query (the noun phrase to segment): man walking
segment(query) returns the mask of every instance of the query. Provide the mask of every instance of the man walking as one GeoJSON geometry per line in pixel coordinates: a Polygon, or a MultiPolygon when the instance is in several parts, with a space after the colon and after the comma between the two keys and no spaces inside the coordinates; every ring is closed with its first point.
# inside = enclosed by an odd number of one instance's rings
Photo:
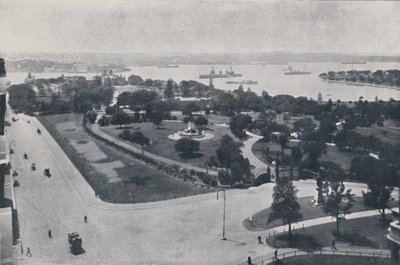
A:
{"type": "Polygon", "coordinates": [[[29,247],[27,247],[27,249],[26,256],[31,257],[32,255],[29,247]]]}
{"type": "Polygon", "coordinates": [[[331,250],[337,250],[335,242],[335,240],[333,240],[332,243],[331,250]]]}
{"type": "Polygon", "coordinates": [[[274,253],[275,260],[278,260],[278,256],[277,258],[278,254],[278,249],[276,249],[274,253]]]}
{"type": "Polygon", "coordinates": [[[51,238],[52,238],[52,233],[50,229],[48,231],[48,237],[51,238]]]}

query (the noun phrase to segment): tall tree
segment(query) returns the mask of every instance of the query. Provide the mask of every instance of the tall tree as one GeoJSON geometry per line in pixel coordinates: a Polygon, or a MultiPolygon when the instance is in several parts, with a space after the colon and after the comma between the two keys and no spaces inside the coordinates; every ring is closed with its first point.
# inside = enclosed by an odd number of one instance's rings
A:
{"type": "Polygon", "coordinates": [[[330,192],[323,208],[325,212],[331,215],[336,221],[336,234],[338,238],[340,234],[339,227],[340,223],[345,219],[346,214],[350,213],[350,209],[353,207],[350,191],[351,193],[351,189],[346,191],[344,183],[334,182],[330,182],[329,187],[330,185],[330,192]]]}
{"type": "Polygon", "coordinates": [[[121,128],[123,124],[126,124],[130,122],[130,118],[128,114],[125,112],[121,110],[119,110],[112,116],[111,123],[114,124],[118,124],[121,128]]]}
{"type": "Polygon", "coordinates": [[[170,78],[167,82],[166,89],[165,87],[164,94],[165,98],[172,98],[174,97],[173,80],[171,79],[170,78]]]}
{"type": "Polygon", "coordinates": [[[199,141],[187,138],[184,138],[180,139],[176,142],[175,147],[176,151],[181,152],[182,154],[182,156],[189,158],[193,157],[194,153],[199,151],[199,141]]]}
{"type": "Polygon", "coordinates": [[[271,206],[272,210],[268,218],[268,222],[271,222],[277,219],[282,219],[284,223],[288,224],[289,238],[291,238],[291,233],[292,229],[291,226],[293,222],[296,222],[302,218],[302,214],[299,212],[300,206],[297,200],[297,194],[298,190],[294,186],[292,182],[289,178],[283,177],[278,179],[274,188],[273,201],[271,206]]]}
{"type": "Polygon", "coordinates": [[[252,121],[252,119],[249,115],[243,114],[239,114],[231,118],[230,125],[231,132],[237,137],[241,139],[242,138],[246,135],[244,129],[246,129],[252,121]]]}

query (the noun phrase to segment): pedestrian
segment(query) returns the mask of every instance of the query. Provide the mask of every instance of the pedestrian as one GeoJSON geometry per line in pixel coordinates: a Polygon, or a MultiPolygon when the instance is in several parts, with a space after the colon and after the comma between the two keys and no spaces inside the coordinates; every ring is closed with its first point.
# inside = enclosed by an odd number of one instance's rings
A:
{"type": "Polygon", "coordinates": [[[263,244],[261,237],[262,236],[258,236],[258,244],[263,244]]]}
{"type": "Polygon", "coordinates": [[[331,250],[336,250],[336,247],[335,240],[332,241],[331,250]]]}
{"type": "Polygon", "coordinates": [[[247,260],[247,264],[250,265],[252,265],[252,261],[250,255],[247,260]]]}
{"type": "Polygon", "coordinates": [[[278,254],[278,249],[276,249],[274,253],[275,260],[278,260],[278,256],[277,258],[278,254]]]}
{"type": "Polygon", "coordinates": [[[29,247],[27,247],[27,249],[26,256],[31,257],[32,255],[29,247]]]}
{"type": "Polygon", "coordinates": [[[87,216],[85,214],[84,218],[84,222],[87,223],[88,221],[87,220],[87,216]]]}
{"type": "Polygon", "coordinates": [[[52,233],[50,229],[48,231],[48,237],[51,238],[52,238],[52,233]]]}

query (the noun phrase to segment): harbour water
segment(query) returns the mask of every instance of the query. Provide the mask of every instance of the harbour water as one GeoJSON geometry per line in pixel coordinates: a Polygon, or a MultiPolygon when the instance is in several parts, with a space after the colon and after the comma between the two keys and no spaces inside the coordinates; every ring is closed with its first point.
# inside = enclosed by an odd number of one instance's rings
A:
{"type": "MultiPolygon", "coordinates": [[[[213,79],[213,83],[216,88],[227,90],[233,90],[238,88],[238,84],[226,84],[226,81],[255,80],[258,84],[247,85],[243,85],[245,89],[249,88],[260,95],[262,91],[267,91],[270,95],[287,94],[297,97],[302,96],[310,97],[316,99],[318,94],[321,93],[324,100],[332,99],[334,102],[338,99],[343,101],[356,100],[361,96],[368,100],[375,100],[376,95],[379,99],[386,100],[393,98],[400,101],[400,90],[393,88],[385,88],[366,85],[362,85],[339,83],[323,81],[318,77],[322,72],[348,70],[354,69],[361,70],[369,70],[374,71],[380,69],[384,70],[393,69],[400,69],[400,63],[377,63],[357,64],[351,65],[338,62],[330,63],[290,63],[287,65],[276,65],[272,64],[260,65],[232,65],[232,70],[243,75],[239,77],[213,79]],[[305,75],[285,75],[283,70],[288,68],[289,65],[295,70],[306,71],[312,73],[305,75]]],[[[159,68],[156,66],[130,66],[131,71],[120,73],[126,77],[132,74],[139,75],[144,79],[146,78],[166,80],[170,78],[177,82],[184,80],[195,80],[209,85],[209,79],[199,79],[199,74],[207,74],[213,66],[216,72],[230,70],[230,65],[181,65],[178,68],[159,68]]],[[[21,83],[27,75],[27,73],[8,73],[7,76],[12,84],[21,83]]],[[[47,78],[60,76],[63,73],[33,73],[38,78],[47,78]]],[[[94,77],[94,73],[83,73],[75,74],[66,72],[65,76],[76,75],[86,76],[88,78],[94,77]]]]}

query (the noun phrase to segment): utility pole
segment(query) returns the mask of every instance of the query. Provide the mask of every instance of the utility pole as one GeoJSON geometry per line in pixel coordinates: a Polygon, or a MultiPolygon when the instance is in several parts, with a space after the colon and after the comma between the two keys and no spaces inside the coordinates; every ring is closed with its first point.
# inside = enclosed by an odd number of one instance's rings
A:
{"type": "Polygon", "coordinates": [[[226,196],[225,189],[221,188],[217,190],[217,200],[220,198],[218,197],[219,191],[222,191],[223,193],[223,201],[224,199],[223,208],[223,229],[222,236],[221,240],[226,240],[225,233],[225,227],[226,213],[225,215],[226,211],[226,196]]]}

